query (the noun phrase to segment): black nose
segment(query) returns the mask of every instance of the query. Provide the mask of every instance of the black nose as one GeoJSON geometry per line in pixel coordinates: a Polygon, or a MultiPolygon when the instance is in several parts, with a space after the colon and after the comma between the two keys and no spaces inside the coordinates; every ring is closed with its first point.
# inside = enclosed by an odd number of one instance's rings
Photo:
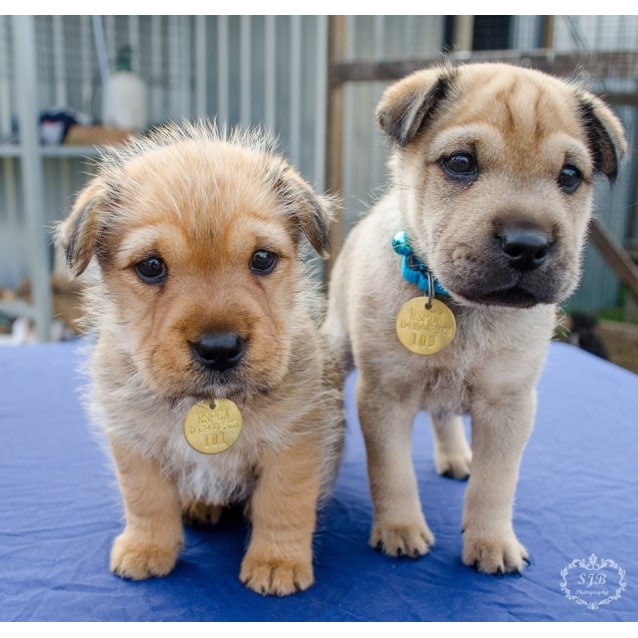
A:
{"type": "Polygon", "coordinates": [[[539,230],[521,229],[511,229],[503,232],[499,237],[501,248],[510,266],[520,271],[527,271],[535,269],[542,265],[550,254],[551,246],[548,235],[544,232],[539,230]]]}
{"type": "Polygon", "coordinates": [[[212,333],[202,335],[198,341],[192,343],[191,345],[195,359],[202,365],[211,370],[222,371],[235,367],[242,359],[245,349],[246,340],[240,336],[234,333],[212,333]]]}

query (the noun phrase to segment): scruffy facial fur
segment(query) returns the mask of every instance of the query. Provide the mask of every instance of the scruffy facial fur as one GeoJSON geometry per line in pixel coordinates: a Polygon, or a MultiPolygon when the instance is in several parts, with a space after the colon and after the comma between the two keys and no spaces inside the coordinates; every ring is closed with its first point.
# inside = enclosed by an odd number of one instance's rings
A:
{"type": "Polygon", "coordinates": [[[182,516],[216,522],[221,508],[238,503],[247,505],[252,525],[251,541],[241,567],[240,579],[251,589],[266,594],[285,595],[308,588],[313,582],[311,545],[318,501],[327,493],[336,472],[343,434],[340,398],[329,382],[331,359],[319,334],[320,300],[300,256],[303,237],[325,257],[332,202],[316,193],[273,149],[271,143],[258,133],[222,135],[210,124],[168,126],[123,148],[106,151],[96,175],[78,196],[70,215],[58,228],[57,240],[65,249],[71,274],[90,273],[88,318],[98,338],[91,364],[92,386],[91,412],[108,437],[125,506],[126,527],[112,547],[111,570],[125,578],[140,579],[167,574],[173,569],[183,542],[182,516]],[[182,435],[184,416],[197,401],[233,400],[241,411],[244,426],[236,443],[225,451],[211,456],[193,450],[182,435]]]}
{"type": "Polygon", "coordinates": [[[420,556],[428,552],[435,541],[422,513],[410,453],[412,422],[419,409],[429,410],[435,438],[435,462],[438,473],[460,479],[470,476],[463,519],[464,541],[463,562],[489,574],[522,570],[528,554],[513,532],[512,508],[521,455],[534,419],[537,381],[555,324],[556,306],[574,290],[580,276],[581,254],[592,209],[592,186],[597,173],[614,180],[626,145],[621,123],[599,99],[582,89],[541,73],[502,64],[474,64],[456,68],[438,67],[416,72],[386,89],[377,110],[378,123],[392,144],[392,186],[367,217],[352,230],[333,269],[328,315],[323,330],[336,347],[358,367],[357,404],[366,444],[374,517],[370,544],[392,555],[420,556]],[[457,330],[453,342],[444,350],[426,357],[404,349],[395,333],[396,316],[405,302],[424,294],[401,277],[400,257],[390,248],[393,235],[404,229],[416,254],[430,269],[451,296],[440,298],[456,316],[457,330]],[[461,415],[468,412],[472,422],[472,449],[466,441],[461,415]]]}

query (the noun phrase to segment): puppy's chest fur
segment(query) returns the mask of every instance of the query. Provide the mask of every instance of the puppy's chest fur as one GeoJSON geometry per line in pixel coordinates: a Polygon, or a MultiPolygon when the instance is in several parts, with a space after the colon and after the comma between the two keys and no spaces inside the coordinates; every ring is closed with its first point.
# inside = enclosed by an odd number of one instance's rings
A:
{"type": "Polygon", "coordinates": [[[105,426],[106,435],[136,450],[141,456],[155,460],[164,473],[176,482],[180,493],[185,499],[198,500],[219,505],[245,501],[253,491],[258,460],[256,450],[276,443],[277,432],[264,428],[249,411],[243,410],[243,426],[239,438],[232,447],[225,451],[212,455],[203,454],[191,448],[184,436],[183,427],[184,418],[190,406],[185,402],[173,407],[155,400],[147,400],[132,392],[131,400],[125,403],[126,409],[122,410],[121,405],[92,403],[94,421],[105,426]],[[110,418],[104,418],[104,411],[109,412],[110,418]],[[264,436],[264,432],[269,432],[270,436],[264,436]]]}
{"type": "MultiPolygon", "coordinates": [[[[520,311],[498,308],[462,308],[452,305],[457,325],[455,337],[450,345],[434,355],[420,355],[410,352],[403,347],[394,333],[393,326],[387,325],[387,338],[382,358],[375,367],[381,370],[382,377],[379,381],[385,389],[400,399],[416,401],[423,409],[461,414],[469,411],[474,393],[487,391],[497,378],[500,384],[503,377],[511,376],[513,386],[520,381],[522,376],[534,376],[544,356],[545,348],[542,344],[549,344],[555,310],[551,305],[520,311]],[[530,342],[535,345],[526,348],[530,342]]],[[[397,312],[405,298],[397,295],[397,312]]],[[[379,354],[368,353],[371,359],[379,354]]],[[[402,288],[398,281],[397,290],[402,288]]]]}
{"type": "Polygon", "coordinates": [[[253,491],[263,455],[268,449],[275,449],[289,445],[293,437],[300,435],[295,426],[299,415],[286,409],[286,402],[273,395],[234,399],[242,414],[243,424],[238,440],[228,450],[210,455],[201,453],[193,449],[185,439],[183,427],[185,416],[195,400],[185,398],[173,404],[159,399],[147,390],[131,370],[124,370],[121,358],[118,367],[101,366],[95,373],[89,408],[92,414],[92,421],[103,430],[109,440],[116,441],[137,452],[140,456],[155,460],[164,474],[176,482],[180,495],[186,500],[197,500],[216,505],[226,505],[248,501],[253,491]]]}

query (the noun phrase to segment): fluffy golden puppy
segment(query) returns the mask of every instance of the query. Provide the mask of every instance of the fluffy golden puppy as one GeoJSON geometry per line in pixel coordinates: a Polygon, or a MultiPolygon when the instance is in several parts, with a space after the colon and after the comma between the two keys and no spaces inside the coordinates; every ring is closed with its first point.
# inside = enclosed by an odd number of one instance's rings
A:
{"type": "Polygon", "coordinates": [[[388,87],[377,109],[378,123],[392,145],[392,185],[387,193],[351,232],[334,267],[329,292],[329,310],[323,330],[345,358],[351,354],[358,369],[357,404],[366,446],[374,516],[370,544],[392,555],[421,556],[435,543],[421,508],[411,457],[411,434],[414,417],[422,408],[429,411],[435,439],[435,462],[438,473],[469,480],[463,518],[464,539],[463,562],[489,574],[522,570],[528,554],[513,532],[512,511],[521,455],[534,419],[537,381],[556,322],[556,306],[574,291],[580,275],[582,251],[592,210],[592,192],[595,175],[601,174],[613,181],[626,146],[622,124],[597,97],[577,86],[533,70],[501,64],[472,64],[456,68],[438,67],[419,71],[388,87]],[[466,441],[461,415],[469,413],[472,424],[472,447],[466,441]]]}
{"type": "Polygon", "coordinates": [[[166,575],[173,569],[183,543],[182,516],[215,521],[221,507],[245,503],[252,523],[251,541],[241,566],[240,580],[262,594],[288,595],[313,584],[312,543],[317,508],[335,476],[343,439],[343,420],[339,394],[330,383],[332,361],[317,330],[322,306],[300,251],[304,236],[321,255],[327,255],[332,202],[316,193],[283,158],[275,154],[269,141],[256,133],[219,134],[211,124],[167,126],[124,147],[106,151],[95,176],[78,197],[68,218],[58,227],[57,240],[65,250],[71,275],[89,274],[89,321],[98,338],[91,360],[91,414],[107,436],[125,508],[126,526],[111,548],[111,570],[131,580],[166,575]]]}

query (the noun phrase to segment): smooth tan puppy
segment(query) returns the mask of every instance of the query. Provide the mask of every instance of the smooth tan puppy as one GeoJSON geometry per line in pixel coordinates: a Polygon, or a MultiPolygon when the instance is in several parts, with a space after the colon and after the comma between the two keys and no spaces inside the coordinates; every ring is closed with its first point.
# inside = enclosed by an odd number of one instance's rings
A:
{"type": "Polygon", "coordinates": [[[318,503],[326,494],[335,475],[343,438],[342,402],[328,381],[333,362],[319,333],[320,301],[300,254],[303,235],[325,257],[332,201],[317,195],[259,134],[234,134],[228,139],[205,123],[166,127],[123,148],[107,151],[98,172],[78,198],[68,219],[58,228],[58,240],[65,249],[71,274],[94,273],[88,312],[98,340],[91,361],[93,417],[106,434],[114,460],[125,508],[126,526],[111,548],[111,571],[134,580],[166,575],[173,569],[183,543],[182,517],[215,522],[222,507],[246,503],[252,523],[251,540],[241,566],[240,580],[262,594],[288,595],[313,584],[312,543],[318,503]],[[235,444],[211,455],[208,447],[227,437],[230,421],[211,425],[208,409],[221,400],[232,400],[244,422],[235,444]],[[186,414],[199,401],[204,402],[204,414],[185,429],[186,414]],[[186,429],[203,437],[204,452],[195,450],[185,438],[186,429]]]}
{"type": "Polygon", "coordinates": [[[329,309],[324,332],[358,368],[357,405],[366,445],[375,518],[369,543],[391,555],[421,556],[435,543],[421,509],[411,457],[411,432],[416,412],[428,409],[435,437],[435,462],[438,473],[458,478],[470,476],[463,517],[464,543],[463,562],[489,574],[522,570],[528,554],[513,532],[512,511],[521,455],[534,420],[537,381],[555,325],[556,305],[569,296],[579,281],[582,250],[592,209],[592,188],[597,172],[613,180],[626,147],[621,123],[599,99],[582,89],[536,71],[500,64],[476,64],[455,68],[439,67],[419,71],[388,87],[377,109],[378,123],[392,144],[392,187],[351,232],[336,262],[331,279],[329,309]],[[417,297],[431,298],[429,284],[424,292],[402,277],[402,258],[390,245],[396,232],[404,230],[415,255],[445,290],[434,297],[445,308],[429,316],[424,304],[401,324],[410,337],[428,343],[455,332],[445,322],[451,311],[457,329],[448,347],[431,354],[416,354],[400,343],[395,324],[403,305],[417,297]],[[460,414],[472,416],[472,448],[467,443],[460,414]]]}

